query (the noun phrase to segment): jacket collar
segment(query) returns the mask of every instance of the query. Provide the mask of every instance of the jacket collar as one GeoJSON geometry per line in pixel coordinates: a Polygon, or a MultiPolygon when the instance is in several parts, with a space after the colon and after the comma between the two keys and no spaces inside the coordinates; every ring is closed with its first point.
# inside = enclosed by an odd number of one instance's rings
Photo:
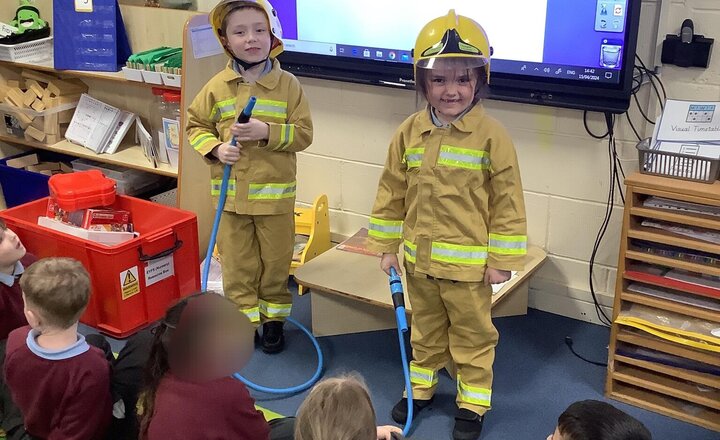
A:
{"type": "MultiPolygon", "coordinates": [[[[272,69],[268,73],[257,80],[256,83],[269,90],[274,89],[279,83],[281,75],[281,69],[279,61],[276,59],[272,59],[272,69]]],[[[230,59],[224,70],[220,73],[220,77],[223,81],[228,82],[238,81],[242,80],[242,76],[233,69],[233,60],[230,59]]]]}
{"type": "MultiPolygon", "coordinates": [[[[470,133],[476,130],[478,125],[480,124],[485,114],[484,108],[481,103],[477,103],[468,111],[458,119],[449,124],[461,132],[470,133]]],[[[430,132],[433,128],[439,128],[433,123],[430,105],[425,108],[415,120],[415,129],[419,130],[422,133],[430,132]]]]}

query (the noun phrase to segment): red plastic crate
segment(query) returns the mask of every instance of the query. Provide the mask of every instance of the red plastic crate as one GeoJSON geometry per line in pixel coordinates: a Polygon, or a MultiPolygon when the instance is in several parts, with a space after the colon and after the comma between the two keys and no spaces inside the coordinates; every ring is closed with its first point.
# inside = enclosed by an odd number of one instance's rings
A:
{"type": "Polygon", "coordinates": [[[106,246],[36,225],[38,217],[45,216],[48,198],[41,199],[0,212],[8,227],[17,233],[28,251],[39,257],[61,256],[74,258],[82,262],[90,274],[92,283],[92,294],[87,310],[81,318],[82,322],[115,337],[126,337],[149,324],[163,317],[167,307],[178,299],[189,295],[200,290],[199,258],[197,219],[193,213],[118,194],[112,207],[118,209],[130,211],[136,231],[140,233],[139,237],[116,246],[106,246]]]}

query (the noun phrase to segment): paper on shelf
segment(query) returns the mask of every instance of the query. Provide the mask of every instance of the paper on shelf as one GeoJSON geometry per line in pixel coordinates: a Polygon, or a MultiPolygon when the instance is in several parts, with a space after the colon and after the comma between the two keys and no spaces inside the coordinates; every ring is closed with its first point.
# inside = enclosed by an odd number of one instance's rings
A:
{"type": "Polygon", "coordinates": [[[190,29],[190,37],[192,42],[193,52],[194,59],[199,59],[221,54],[225,51],[215,35],[211,25],[208,24],[194,27],[190,29]]]}

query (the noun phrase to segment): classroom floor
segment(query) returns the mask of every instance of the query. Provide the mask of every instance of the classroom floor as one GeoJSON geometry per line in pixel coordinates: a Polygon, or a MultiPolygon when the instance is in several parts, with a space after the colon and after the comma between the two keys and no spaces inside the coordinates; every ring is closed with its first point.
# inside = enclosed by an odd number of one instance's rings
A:
{"type": "MultiPolygon", "coordinates": [[[[564,342],[566,336],[572,336],[575,350],[591,360],[603,361],[607,360],[608,329],[579,321],[531,309],[526,317],[499,318],[494,322],[500,333],[500,342],[496,352],[493,409],[486,418],[482,440],[544,440],[554,429],[557,417],[572,402],[585,399],[604,399],[605,369],[580,360],[569,351],[564,342]]],[[[392,423],[389,413],[404,389],[396,332],[392,330],[321,338],[320,342],[325,358],[325,377],[355,371],[363,375],[370,389],[379,425],[392,423]]],[[[287,325],[286,335],[288,348],[282,354],[270,356],[259,351],[243,372],[249,378],[269,387],[289,387],[307,380],[315,370],[316,356],[310,343],[300,331],[287,325]]],[[[447,374],[442,374],[434,404],[422,412],[414,425],[411,438],[422,440],[449,439],[454,415],[455,384],[447,374]]],[[[651,431],[654,439],[699,440],[717,440],[720,436],[714,432],[611,400],[606,400],[642,421],[651,431]]],[[[253,392],[259,405],[286,415],[293,415],[308,392],[289,397],[276,397],[253,392]]],[[[309,327],[311,293],[294,299],[293,317],[309,327]]],[[[120,345],[114,341],[114,349],[120,345]]]]}

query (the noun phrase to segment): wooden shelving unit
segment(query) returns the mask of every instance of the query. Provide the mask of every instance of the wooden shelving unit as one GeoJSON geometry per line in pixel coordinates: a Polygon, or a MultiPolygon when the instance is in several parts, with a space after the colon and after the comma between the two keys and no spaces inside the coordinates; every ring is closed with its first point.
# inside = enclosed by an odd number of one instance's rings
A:
{"type": "Polygon", "coordinates": [[[720,231],[720,218],[689,213],[644,207],[642,201],[651,196],[720,207],[720,181],[713,184],[697,183],[635,173],[626,179],[627,191],[613,316],[606,388],[606,394],[612,398],[716,431],[720,431],[720,377],[696,371],[634,358],[617,353],[620,347],[641,347],[699,362],[720,368],[720,354],[670,342],[616,323],[619,314],[625,305],[636,304],[676,313],[720,324],[720,312],[631,291],[627,288],[631,283],[641,281],[646,285],[666,287],[659,284],[640,280],[625,270],[633,261],[686,270],[720,277],[720,267],[656,255],[633,249],[631,245],[633,239],[709,252],[720,256],[720,245],[640,226],[641,221],[646,218],[720,231]]]}
{"type": "MultiPolygon", "coordinates": [[[[66,140],[63,140],[55,144],[44,144],[36,142],[27,141],[26,139],[3,135],[0,135],[0,141],[22,145],[39,149],[51,151],[77,157],[90,159],[98,162],[118,165],[130,168],[161,175],[178,178],[178,171],[167,164],[159,164],[155,169],[144,155],[141,146],[129,144],[121,144],[117,152],[113,154],[97,154],[86,148],[72,143],[66,140]]],[[[128,134],[128,138],[132,137],[128,134]]]]}
{"type": "Polygon", "coordinates": [[[180,87],[169,86],[160,84],[154,84],[128,80],[121,71],[117,72],[84,71],[76,70],[58,70],[53,67],[52,60],[45,63],[31,64],[4,61],[0,61],[0,65],[16,69],[27,69],[53,73],[62,77],[87,78],[129,83],[133,85],[137,85],[151,87],[160,87],[164,89],[180,90],[180,87]]]}

